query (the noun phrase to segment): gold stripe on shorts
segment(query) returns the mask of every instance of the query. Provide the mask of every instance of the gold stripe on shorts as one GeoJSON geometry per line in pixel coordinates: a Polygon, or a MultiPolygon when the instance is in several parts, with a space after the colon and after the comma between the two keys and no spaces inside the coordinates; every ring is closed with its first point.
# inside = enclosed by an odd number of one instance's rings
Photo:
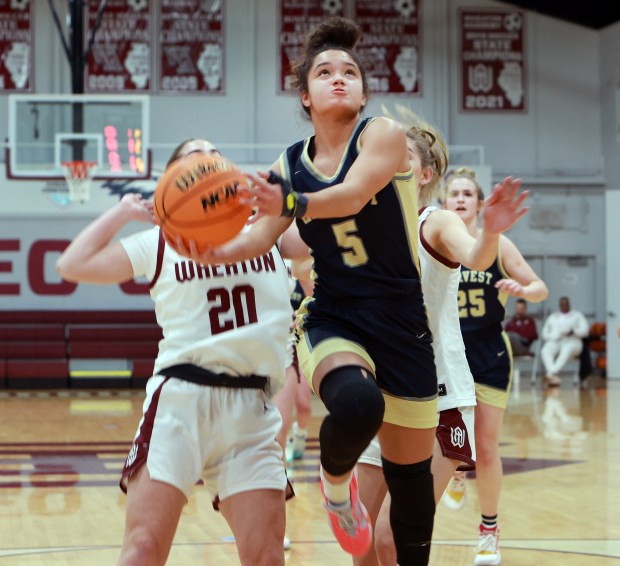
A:
{"type": "MultiPolygon", "coordinates": [[[[496,388],[490,387],[482,384],[476,383],[475,386],[477,401],[489,405],[502,409],[506,409],[508,402],[509,394],[509,390],[507,391],[500,390],[496,388]]],[[[512,369],[511,371],[510,381],[512,381],[512,369]]]]}
{"type": "Polygon", "coordinates": [[[400,426],[417,429],[423,429],[436,427],[438,423],[437,398],[420,400],[418,399],[405,399],[393,396],[383,392],[383,396],[385,400],[385,409],[384,422],[386,422],[400,426]]]}
{"type": "Polygon", "coordinates": [[[363,347],[356,343],[342,338],[336,337],[328,339],[322,341],[313,348],[308,343],[307,338],[307,334],[302,332],[297,346],[297,353],[300,367],[310,387],[318,396],[318,392],[314,391],[312,384],[312,378],[315,370],[321,361],[333,354],[347,352],[354,353],[364,360],[372,368],[373,374],[376,370],[375,365],[368,353],[363,347]]]}

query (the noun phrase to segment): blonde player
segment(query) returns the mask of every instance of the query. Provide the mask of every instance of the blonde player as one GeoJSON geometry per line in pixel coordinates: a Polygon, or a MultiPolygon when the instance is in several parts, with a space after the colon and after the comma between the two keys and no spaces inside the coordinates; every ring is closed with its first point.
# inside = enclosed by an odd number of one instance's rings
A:
{"type": "MultiPolygon", "coordinates": [[[[226,265],[201,265],[178,255],[164,240],[157,226],[114,241],[116,234],[131,221],[154,223],[152,204],[131,193],[85,228],[58,259],[57,270],[65,280],[99,284],[114,284],[146,275],[164,338],[160,343],[153,376],[148,382],[142,417],[122,473],[121,487],[128,492],[125,531],[119,564],[165,564],[180,516],[196,482],[201,478],[214,496],[219,496],[219,508],[234,533],[241,565],[284,565],[285,491],[287,484],[281,449],[275,439],[282,425],[281,417],[268,395],[272,381],[283,380],[286,348],[292,312],[288,297],[288,273],[276,246],[252,261],[226,265]]],[[[215,146],[203,140],[189,140],[175,150],[173,161],[194,152],[217,152],[215,146]]]]}
{"type": "MultiPolygon", "coordinates": [[[[419,199],[421,206],[418,223],[419,235],[418,253],[420,258],[422,289],[429,319],[438,378],[438,398],[439,424],[437,428],[432,464],[435,501],[439,501],[455,469],[469,470],[475,468],[474,407],[476,403],[474,381],[467,362],[460,329],[457,301],[461,263],[483,269],[491,264],[496,255],[500,232],[506,230],[525,213],[526,209],[518,210],[527,194],[517,195],[519,183],[510,179],[497,186],[494,195],[485,202],[484,231],[477,240],[469,235],[463,222],[456,214],[428,205],[447,165],[447,148],[440,134],[409,109],[397,106],[402,121],[410,125],[407,135],[410,162],[418,185],[419,199]]],[[[374,551],[353,561],[357,566],[396,565],[396,554],[389,522],[390,499],[381,468],[381,456],[378,444],[375,439],[361,457],[358,464],[360,495],[375,525],[374,551]]]]}

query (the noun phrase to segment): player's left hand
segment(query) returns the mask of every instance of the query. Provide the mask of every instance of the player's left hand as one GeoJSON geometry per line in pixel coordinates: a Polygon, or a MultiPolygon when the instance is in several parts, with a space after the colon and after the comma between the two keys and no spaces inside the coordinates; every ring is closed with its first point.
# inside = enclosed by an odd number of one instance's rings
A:
{"type": "Polygon", "coordinates": [[[528,190],[519,193],[519,188],[521,184],[521,180],[507,177],[501,183],[497,183],[493,188],[492,194],[484,201],[481,216],[482,223],[485,230],[490,233],[500,233],[506,231],[528,212],[529,207],[520,208],[529,194],[528,190]]]}
{"type": "Polygon", "coordinates": [[[246,204],[248,204],[257,212],[250,218],[249,222],[253,223],[263,216],[281,216],[283,207],[283,191],[279,184],[272,184],[267,182],[268,173],[259,171],[257,176],[248,174],[247,176],[252,182],[252,186],[250,192],[250,197],[246,204]]]}
{"type": "Polygon", "coordinates": [[[517,298],[525,298],[524,294],[524,290],[523,286],[513,279],[506,278],[500,280],[495,283],[495,288],[517,298]]]}

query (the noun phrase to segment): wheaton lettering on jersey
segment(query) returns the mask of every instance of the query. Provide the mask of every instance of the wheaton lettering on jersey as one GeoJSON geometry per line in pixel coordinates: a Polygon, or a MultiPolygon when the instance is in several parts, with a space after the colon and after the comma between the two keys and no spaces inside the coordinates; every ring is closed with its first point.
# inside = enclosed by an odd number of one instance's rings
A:
{"type": "Polygon", "coordinates": [[[264,255],[248,260],[230,264],[201,265],[189,260],[175,263],[175,274],[178,282],[185,282],[190,281],[196,278],[201,279],[207,279],[213,277],[223,277],[234,276],[251,272],[257,273],[264,272],[276,272],[276,264],[272,251],[264,255]]]}

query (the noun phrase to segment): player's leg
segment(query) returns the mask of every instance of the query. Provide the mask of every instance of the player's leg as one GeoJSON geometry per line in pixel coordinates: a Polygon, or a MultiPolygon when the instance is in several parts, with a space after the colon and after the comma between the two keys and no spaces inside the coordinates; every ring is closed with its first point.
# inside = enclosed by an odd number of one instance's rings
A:
{"type": "Polygon", "coordinates": [[[178,489],[166,483],[151,479],[146,466],[142,466],[129,480],[127,488],[127,502],[124,537],[118,564],[125,566],[137,564],[165,564],[170,550],[182,510],[187,501],[185,495],[178,489]]]}
{"type": "Polygon", "coordinates": [[[311,401],[312,393],[303,375],[297,388],[295,401],[296,417],[296,425],[293,440],[293,459],[301,459],[305,450],[308,433],[308,428],[311,416],[311,401]]]}
{"type": "Polygon", "coordinates": [[[299,377],[293,365],[289,365],[286,369],[284,384],[282,388],[277,392],[273,399],[274,403],[279,409],[282,420],[282,427],[275,438],[282,447],[283,451],[286,451],[287,436],[293,420],[293,413],[295,405],[295,399],[298,386],[299,377]]]}
{"type": "Polygon", "coordinates": [[[476,479],[481,515],[481,519],[478,555],[476,559],[476,564],[499,564],[500,557],[498,543],[499,534],[498,521],[498,513],[503,471],[501,459],[499,453],[499,441],[505,409],[479,401],[475,409],[476,461],[476,479]]]}
{"type": "MultiPolygon", "coordinates": [[[[387,494],[387,485],[385,481],[381,465],[381,454],[378,439],[374,438],[357,463],[359,492],[360,499],[367,510],[373,527],[376,526],[380,511],[387,494]]],[[[379,566],[376,552],[377,534],[375,529],[374,547],[369,550],[369,552],[362,556],[357,556],[352,559],[355,566],[379,566]]],[[[389,530],[389,535],[391,538],[391,530],[389,530]]],[[[389,528],[389,518],[388,520],[388,530],[389,528]]]]}
{"type": "Polygon", "coordinates": [[[244,566],[278,566],[284,564],[284,555],[282,543],[285,531],[285,501],[284,492],[278,490],[260,489],[235,494],[220,502],[220,510],[230,526],[236,541],[240,562],[244,566]]]}
{"type": "MultiPolygon", "coordinates": [[[[399,563],[415,566],[428,564],[430,552],[435,510],[435,502],[431,462],[435,437],[435,428],[409,428],[385,422],[379,433],[385,479],[391,496],[390,513],[390,522],[399,563]]],[[[436,414],[436,403],[434,409],[436,414]]]]}

